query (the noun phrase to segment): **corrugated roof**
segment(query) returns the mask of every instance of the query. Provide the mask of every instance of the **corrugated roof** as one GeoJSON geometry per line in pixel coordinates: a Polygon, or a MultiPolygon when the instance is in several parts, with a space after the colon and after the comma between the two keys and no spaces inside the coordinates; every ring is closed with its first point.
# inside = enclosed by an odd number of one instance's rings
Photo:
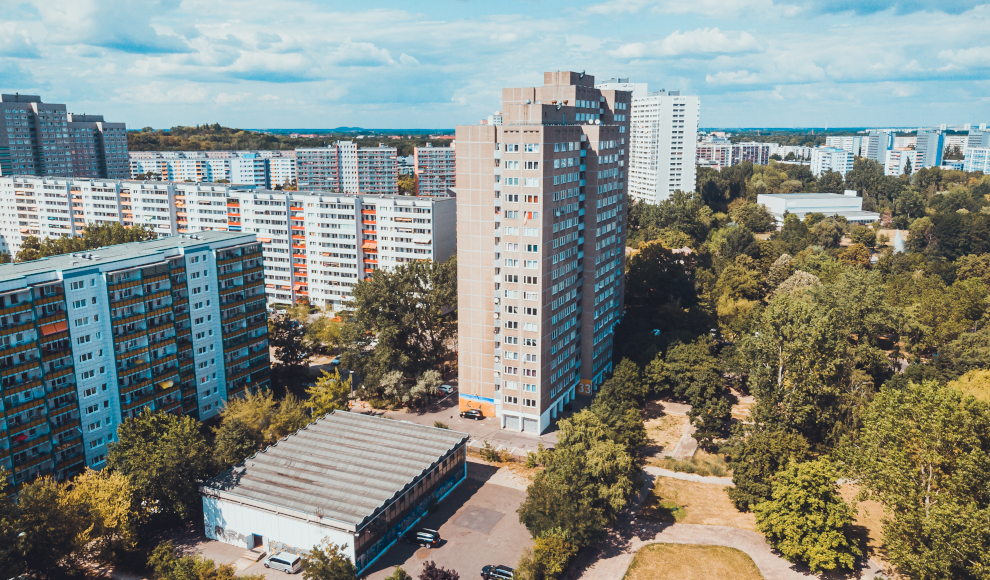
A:
{"type": "Polygon", "coordinates": [[[399,421],[336,410],[205,483],[203,488],[221,492],[225,496],[233,496],[351,524],[358,528],[394,499],[450,452],[467,441],[468,434],[399,421]]]}

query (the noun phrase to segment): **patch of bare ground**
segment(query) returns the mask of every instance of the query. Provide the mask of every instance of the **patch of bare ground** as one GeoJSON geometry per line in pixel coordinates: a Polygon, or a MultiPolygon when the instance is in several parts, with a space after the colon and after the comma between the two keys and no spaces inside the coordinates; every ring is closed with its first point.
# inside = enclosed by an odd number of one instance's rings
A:
{"type": "MultiPolygon", "coordinates": [[[[853,532],[861,548],[866,556],[879,564],[885,570],[890,570],[891,567],[882,546],[882,520],[884,516],[884,507],[878,502],[870,500],[855,502],[857,510],[853,525],[853,532]]],[[[840,495],[846,501],[852,503],[860,490],[857,484],[847,483],[839,486],[840,495]]]]}
{"type": "Polygon", "coordinates": [[[666,414],[658,417],[647,419],[644,423],[648,440],[646,454],[653,457],[662,457],[664,451],[670,451],[677,443],[688,424],[688,417],[681,415],[672,415],[666,414]]]}
{"type": "Polygon", "coordinates": [[[624,580],[764,580],[763,576],[751,558],[742,551],[729,547],[679,544],[652,544],[642,548],[637,554],[625,574],[624,580]]]}
{"type": "Polygon", "coordinates": [[[727,487],[660,477],[656,480],[653,490],[644,502],[638,517],[649,521],[734,527],[757,532],[754,514],[737,510],[728,498],[727,487]]]}

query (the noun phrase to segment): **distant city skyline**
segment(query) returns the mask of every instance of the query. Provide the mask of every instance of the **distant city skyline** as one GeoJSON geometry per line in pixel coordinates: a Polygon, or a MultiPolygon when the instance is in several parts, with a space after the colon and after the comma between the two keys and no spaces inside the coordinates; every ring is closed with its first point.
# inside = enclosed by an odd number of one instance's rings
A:
{"type": "Polygon", "coordinates": [[[627,77],[654,90],[673,89],[701,97],[701,127],[916,126],[987,122],[990,115],[990,45],[983,35],[990,21],[990,7],[973,2],[909,0],[881,3],[854,3],[847,0],[704,0],[688,3],[665,0],[613,0],[573,6],[510,0],[496,5],[467,2],[408,3],[389,0],[367,9],[301,0],[280,3],[220,0],[209,2],[25,0],[5,3],[0,16],[0,92],[38,94],[82,113],[96,110],[133,128],[218,123],[235,128],[264,124],[273,127],[351,126],[403,128],[444,127],[476,123],[499,108],[499,87],[536,84],[544,70],[585,70],[599,78],[627,77]]]}

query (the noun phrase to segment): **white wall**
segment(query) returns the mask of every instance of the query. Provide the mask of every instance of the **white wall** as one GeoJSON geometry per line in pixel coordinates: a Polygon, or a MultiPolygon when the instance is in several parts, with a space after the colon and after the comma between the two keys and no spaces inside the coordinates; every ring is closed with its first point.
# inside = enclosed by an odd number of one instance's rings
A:
{"type": "Polygon", "coordinates": [[[344,552],[354,561],[354,538],[352,534],[326,527],[223,500],[204,496],[203,504],[206,535],[211,539],[234,545],[246,547],[247,535],[254,534],[262,536],[266,550],[279,549],[269,544],[279,542],[289,547],[308,551],[328,537],[333,544],[346,545],[344,552]]]}

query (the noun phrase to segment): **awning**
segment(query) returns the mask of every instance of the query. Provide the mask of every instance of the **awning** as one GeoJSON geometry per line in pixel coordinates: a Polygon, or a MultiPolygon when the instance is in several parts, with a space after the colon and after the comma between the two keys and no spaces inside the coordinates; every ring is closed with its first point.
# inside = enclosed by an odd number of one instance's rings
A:
{"type": "Polygon", "coordinates": [[[67,330],[67,321],[62,321],[55,323],[41,326],[42,335],[46,336],[67,330]]]}
{"type": "Polygon", "coordinates": [[[258,241],[264,243],[271,243],[271,238],[259,238],[261,237],[257,238],[258,241]]]}
{"type": "Polygon", "coordinates": [[[362,249],[376,249],[377,247],[377,242],[371,241],[367,241],[362,245],[362,249]]]}
{"type": "Polygon", "coordinates": [[[23,233],[27,233],[29,232],[29,228],[27,227],[22,227],[21,229],[20,227],[20,232],[23,233]]]}
{"type": "Polygon", "coordinates": [[[295,290],[298,291],[305,285],[303,284],[296,284],[295,286],[295,290]]]}
{"type": "Polygon", "coordinates": [[[167,380],[160,383],[159,382],[159,386],[163,389],[167,389],[172,387],[174,383],[172,380],[167,380]]]}

